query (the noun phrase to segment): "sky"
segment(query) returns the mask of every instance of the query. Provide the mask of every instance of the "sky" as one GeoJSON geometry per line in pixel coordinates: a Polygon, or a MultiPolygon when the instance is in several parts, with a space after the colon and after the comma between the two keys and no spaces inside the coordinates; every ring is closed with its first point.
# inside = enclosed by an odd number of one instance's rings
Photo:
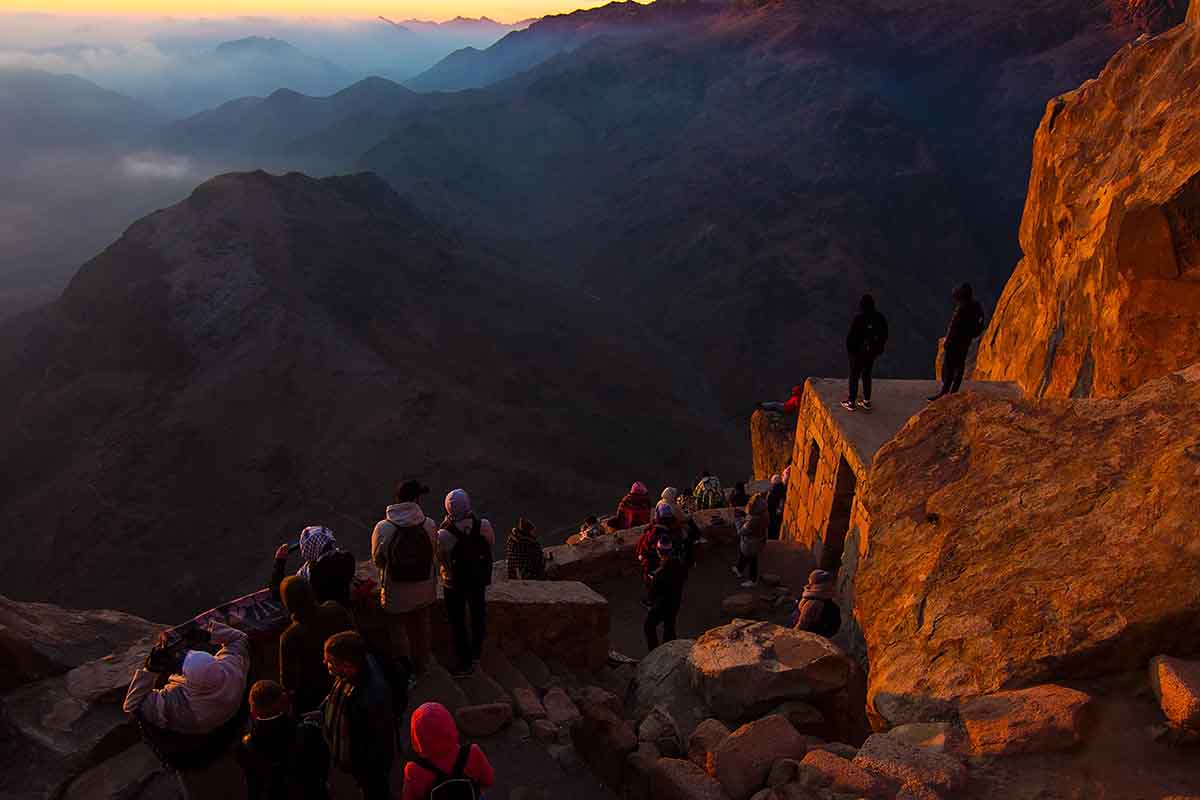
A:
{"type": "Polygon", "coordinates": [[[440,21],[458,16],[471,17],[487,16],[502,22],[509,22],[600,5],[604,0],[448,0],[405,0],[399,3],[376,0],[347,0],[340,2],[325,0],[102,0],[0,0],[0,11],[37,12],[76,15],[100,15],[197,16],[210,17],[256,15],[341,17],[371,17],[382,15],[394,19],[418,18],[440,21]]]}

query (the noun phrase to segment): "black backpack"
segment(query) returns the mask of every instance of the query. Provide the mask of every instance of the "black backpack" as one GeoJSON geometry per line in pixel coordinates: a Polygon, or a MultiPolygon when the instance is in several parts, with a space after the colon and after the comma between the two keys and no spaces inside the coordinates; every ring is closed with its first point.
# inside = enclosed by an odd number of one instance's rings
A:
{"type": "Polygon", "coordinates": [[[873,356],[877,356],[883,353],[888,339],[888,332],[886,320],[880,313],[874,312],[866,315],[865,322],[865,328],[863,336],[863,345],[866,353],[873,356]]]}
{"type": "Polygon", "coordinates": [[[432,787],[426,795],[426,800],[476,800],[479,796],[479,788],[475,781],[465,776],[464,772],[470,753],[471,744],[465,744],[460,746],[457,758],[450,774],[444,773],[433,764],[418,754],[413,757],[413,762],[436,776],[432,787]]]}
{"type": "Polygon", "coordinates": [[[388,545],[386,555],[386,571],[388,580],[401,583],[421,582],[430,579],[434,555],[433,546],[422,522],[419,526],[399,526],[392,522],[394,530],[388,545]]]}
{"type": "Polygon", "coordinates": [[[491,584],[493,558],[491,546],[481,533],[481,520],[474,516],[472,526],[468,533],[462,534],[449,519],[443,528],[456,538],[456,543],[450,552],[450,572],[452,584],[460,588],[485,587],[491,584]]]}

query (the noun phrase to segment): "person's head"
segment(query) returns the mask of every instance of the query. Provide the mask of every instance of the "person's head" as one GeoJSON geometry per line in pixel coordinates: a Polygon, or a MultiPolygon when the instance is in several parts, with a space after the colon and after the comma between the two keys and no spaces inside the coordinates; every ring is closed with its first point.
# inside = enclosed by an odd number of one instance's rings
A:
{"type": "Polygon", "coordinates": [[[536,527],[529,520],[522,516],[518,520],[515,526],[515,531],[522,535],[527,536],[532,538],[536,533],[536,527]]]}
{"type": "Polygon", "coordinates": [[[963,303],[970,302],[973,298],[973,289],[970,283],[963,283],[952,292],[952,297],[956,302],[963,303]]]}
{"type": "Polygon", "coordinates": [[[711,473],[708,469],[704,469],[701,474],[701,478],[704,479],[711,477],[711,473]]]}
{"type": "Polygon", "coordinates": [[[783,483],[781,474],[772,474],[770,478],[770,484],[774,485],[783,483]]]}
{"type": "Polygon", "coordinates": [[[203,692],[219,688],[223,679],[223,672],[213,656],[208,652],[196,650],[188,650],[182,662],[181,672],[189,686],[194,690],[203,692]]]}
{"type": "Polygon", "coordinates": [[[329,674],[335,678],[354,682],[366,665],[367,652],[365,642],[356,631],[346,631],[333,635],[326,640],[324,648],[324,662],[329,674]]]}
{"type": "Polygon", "coordinates": [[[868,293],[863,295],[860,299],[859,306],[860,311],[865,312],[871,312],[875,311],[876,307],[875,301],[872,295],[868,293]]]}
{"type": "Polygon", "coordinates": [[[657,522],[668,524],[674,522],[675,518],[674,510],[671,503],[665,500],[659,502],[654,509],[654,517],[657,522]]]}
{"type": "Polygon", "coordinates": [[[832,585],[834,578],[832,573],[821,569],[811,571],[808,580],[808,585],[813,587],[820,586],[832,585]]]}
{"type": "Polygon", "coordinates": [[[271,680],[260,680],[253,685],[249,694],[249,701],[250,713],[255,720],[263,721],[272,719],[288,713],[290,709],[290,701],[288,696],[281,685],[271,680]]]}
{"type": "Polygon", "coordinates": [[[305,577],[295,575],[285,578],[280,586],[280,597],[285,608],[292,618],[300,621],[307,618],[316,605],[316,599],[314,591],[310,583],[305,577]]]}
{"type": "Polygon", "coordinates": [[[299,549],[301,557],[306,563],[315,563],[327,551],[335,548],[336,542],[333,532],[325,526],[308,526],[302,530],[299,539],[299,549]]]}
{"type": "Polygon", "coordinates": [[[674,487],[666,487],[661,494],[661,500],[662,500],[668,503],[675,503],[679,494],[678,489],[674,487]]]}
{"type": "Polygon", "coordinates": [[[459,748],[459,734],[453,718],[449,711],[441,703],[431,702],[419,706],[412,714],[410,728],[410,738],[414,751],[429,759],[436,759],[445,755],[457,752],[459,748]]]}
{"type": "Polygon", "coordinates": [[[470,497],[465,490],[459,488],[453,490],[446,495],[444,501],[444,507],[450,519],[457,522],[467,518],[472,514],[472,506],[470,497]]]}
{"type": "Polygon", "coordinates": [[[803,385],[793,385],[790,393],[794,396],[800,396],[803,392],[803,385]]]}
{"type": "Polygon", "coordinates": [[[630,488],[630,494],[637,495],[645,495],[648,491],[644,483],[640,481],[635,481],[630,488]]]}
{"type": "Polygon", "coordinates": [[[418,502],[421,496],[429,493],[430,489],[416,480],[407,480],[396,485],[394,493],[396,503],[418,502]]]}

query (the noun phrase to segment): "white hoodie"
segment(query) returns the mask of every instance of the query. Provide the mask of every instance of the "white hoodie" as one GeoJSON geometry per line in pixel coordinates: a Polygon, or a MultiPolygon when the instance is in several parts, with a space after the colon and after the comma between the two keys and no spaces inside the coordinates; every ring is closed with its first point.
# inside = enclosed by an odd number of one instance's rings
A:
{"type": "Polygon", "coordinates": [[[409,527],[421,525],[430,539],[431,547],[436,553],[438,526],[434,521],[426,516],[419,504],[414,501],[388,505],[385,519],[376,524],[372,536],[372,560],[380,570],[380,603],[383,610],[390,613],[405,613],[434,603],[436,599],[436,558],[432,558],[429,580],[407,583],[391,581],[386,573],[386,555],[393,535],[399,526],[409,527]]]}

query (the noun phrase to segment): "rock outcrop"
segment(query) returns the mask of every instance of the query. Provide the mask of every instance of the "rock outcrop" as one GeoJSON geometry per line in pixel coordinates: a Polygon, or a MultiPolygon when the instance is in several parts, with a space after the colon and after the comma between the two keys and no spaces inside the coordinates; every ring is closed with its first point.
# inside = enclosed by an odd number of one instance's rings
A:
{"type": "Polygon", "coordinates": [[[781,473],[791,459],[798,415],[769,412],[760,409],[751,414],[750,431],[753,461],[753,475],[756,480],[769,479],[772,474],[781,473]]]}
{"type": "MultiPolygon", "coordinates": [[[[978,380],[1012,380],[1035,397],[1118,397],[1145,382],[1200,361],[1200,137],[1200,27],[1192,23],[1124,47],[1096,79],[1050,102],[1035,138],[1033,167],[1020,235],[1024,257],[1010,279],[982,342],[974,376],[978,380]]],[[[1189,13],[1196,20],[1196,2],[1189,13]]]]}
{"type": "Polygon", "coordinates": [[[890,725],[953,717],[960,699],[1064,679],[1143,669],[1151,657],[1163,653],[1184,657],[1200,643],[1200,543],[1195,534],[1195,510],[1200,503],[1200,432],[1194,411],[1200,403],[1200,365],[1151,382],[1126,398],[1036,402],[964,394],[945,399],[922,412],[877,454],[865,499],[872,522],[864,541],[857,574],[855,615],[864,632],[870,663],[868,704],[876,722],[890,725]]]}
{"type": "Polygon", "coordinates": [[[1188,661],[1167,657],[1155,657],[1150,666],[1151,684],[1162,709],[1169,722],[1176,727],[1200,732],[1200,661],[1188,661]]]}

